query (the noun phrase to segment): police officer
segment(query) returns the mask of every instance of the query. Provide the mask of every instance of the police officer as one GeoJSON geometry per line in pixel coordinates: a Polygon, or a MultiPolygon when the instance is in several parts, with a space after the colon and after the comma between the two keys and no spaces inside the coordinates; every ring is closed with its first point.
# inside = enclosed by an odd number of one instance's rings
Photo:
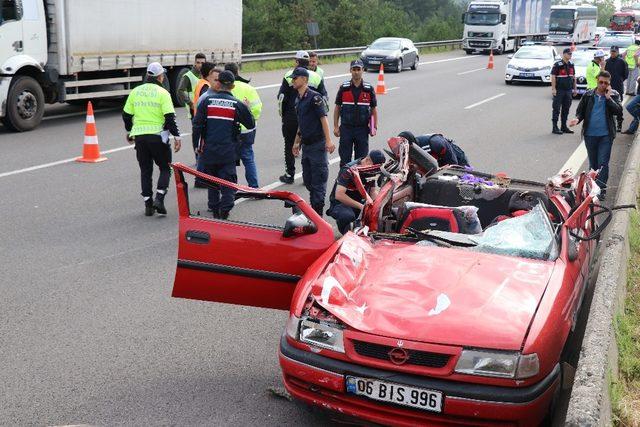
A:
{"type": "MultiPolygon", "coordinates": [[[[200,99],[193,122],[193,129],[199,143],[198,169],[215,177],[236,183],[237,179],[236,172],[237,146],[239,142],[239,124],[251,129],[255,126],[255,122],[248,107],[231,94],[235,79],[233,73],[225,70],[219,73],[218,77],[213,86],[214,91],[207,91],[200,99]]],[[[234,204],[234,190],[227,187],[211,186],[208,191],[208,207],[212,212],[214,218],[227,219],[234,204]]]]}
{"type": "Polygon", "coordinates": [[[586,74],[587,86],[587,90],[591,90],[597,88],[597,77],[600,71],[604,70],[604,65],[605,51],[599,50],[594,53],[594,57],[587,67],[586,74]]]}
{"type": "Polygon", "coordinates": [[[370,133],[374,135],[377,128],[377,102],[374,88],[362,79],[364,65],[361,60],[353,60],[350,65],[352,79],[343,83],[339,88],[336,96],[333,120],[334,124],[334,135],[340,138],[339,144],[340,166],[350,163],[355,150],[355,158],[362,158],[369,152],[368,138],[370,133]],[[374,129],[370,129],[370,120],[372,116],[374,129]]]}
{"type": "Polygon", "coordinates": [[[302,157],[303,181],[310,194],[310,202],[314,210],[322,217],[326,193],[326,185],[328,177],[328,163],[327,152],[331,153],[336,149],[331,139],[326,109],[326,103],[321,94],[309,88],[308,84],[309,76],[309,70],[298,66],[291,74],[293,86],[298,93],[295,109],[299,126],[292,150],[292,154],[297,157],[302,147],[302,157]]]}
{"type": "Polygon", "coordinates": [[[470,166],[465,153],[454,141],[445,137],[441,134],[427,134],[415,136],[409,131],[403,131],[398,136],[406,139],[411,143],[415,143],[437,160],[439,167],[450,165],[466,166],[470,166]]]}
{"type": "Polygon", "coordinates": [[[627,47],[625,54],[625,61],[627,64],[629,72],[628,74],[626,94],[635,96],[636,92],[636,81],[638,77],[638,65],[637,63],[638,53],[640,49],[640,40],[634,37],[634,43],[627,47]]]}
{"type": "MultiPolygon", "coordinates": [[[[232,91],[232,95],[243,102],[248,106],[254,119],[257,123],[262,111],[262,102],[256,89],[249,84],[249,80],[245,79],[239,75],[238,65],[234,63],[229,63],[225,65],[225,70],[231,71],[234,75],[235,79],[235,85],[232,91]]],[[[257,170],[254,156],[253,145],[255,141],[256,133],[256,127],[249,129],[241,125],[240,134],[239,156],[245,168],[245,177],[248,185],[253,188],[259,188],[258,181],[257,170]]]]}
{"type": "Polygon", "coordinates": [[[318,54],[317,53],[313,51],[309,51],[309,65],[308,69],[315,72],[323,79],[324,79],[324,70],[320,67],[318,66],[319,62],[318,54]]]}
{"type": "MultiPolygon", "coordinates": [[[[619,94],[622,99],[624,92],[624,81],[628,78],[629,70],[628,65],[619,55],[619,48],[616,46],[611,46],[610,51],[610,58],[607,59],[605,63],[605,70],[609,72],[611,76],[611,88],[619,94]]],[[[622,132],[623,115],[621,112],[617,117],[617,131],[622,132]]]]}
{"type": "Polygon", "coordinates": [[[358,173],[351,169],[358,166],[366,166],[379,165],[385,162],[384,154],[379,150],[372,150],[367,156],[353,161],[341,167],[340,171],[333,187],[330,197],[330,207],[327,214],[335,219],[339,230],[341,234],[345,234],[349,230],[351,225],[359,215],[365,202],[361,195],[357,189],[354,180],[354,173],[358,173]]]}
{"type": "Polygon", "coordinates": [[[562,59],[554,63],[551,72],[551,77],[553,101],[552,121],[553,125],[552,133],[556,134],[571,133],[575,133],[567,127],[567,121],[572,100],[572,96],[576,95],[577,91],[576,87],[575,70],[574,64],[571,61],[572,52],[570,48],[563,49],[562,59]],[[558,128],[558,117],[561,116],[561,128],[558,128]]]}
{"type": "MultiPolygon", "coordinates": [[[[279,177],[280,181],[289,184],[294,183],[295,167],[295,159],[292,153],[292,149],[298,129],[298,123],[295,108],[296,101],[298,94],[297,90],[293,86],[293,80],[292,75],[294,70],[292,69],[285,73],[278,95],[279,105],[279,111],[282,118],[282,132],[284,139],[285,151],[285,174],[279,177]]],[[[319,92],[326,101],[327,94],[322,77],[313,71],[308,71],[308,86],[315,91],[319,92]]],[[[297,51],[295,58],[296,66],[307,69],[309,65],[309,54],[305,51],[297,51]]]]}
{"type": "Polygon", "coordinates": [[[127,98],[123,111],[123,119],[129,143],[135,143],[136,155],[140,167],[142,196],[145,204],[145,216],[152,216],[155,210],[158,214],[166,215],[167,211],[164,205],[164,200],[170,180],[170,166],[172,155],[169,143],[169,133],[174,136],[174,151],[179,152],[181,145],[181,140],[175,117],[175,112],[170,94],[161,86],[166,76],[166,70],[156,61],[147,66],[147,82],[133,89],[127,98]],[[152,201],[153,191],[153,183],[152,178],[154,162],[159,166],[160,173],[157,183],[156,199],[152,201]]]}
{"type": "Polygon", "coordinates": [[[195,62],[192,68],[183,75],[178,85],[177,92],[180,100],[186,107],[189,120],[191,120],[195,111],[195,107],[193,104],[194,89],[201,77],[201,68],[206,60],[206,56],[202,53],[197,53],[195,57],[195,62]]]}

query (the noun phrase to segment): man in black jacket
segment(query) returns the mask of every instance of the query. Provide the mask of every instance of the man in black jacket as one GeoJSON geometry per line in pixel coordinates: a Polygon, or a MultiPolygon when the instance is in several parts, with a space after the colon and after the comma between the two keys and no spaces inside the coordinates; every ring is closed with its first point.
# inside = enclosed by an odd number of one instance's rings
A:
{"type": "MultiPolygon", "coordinates": [[[[621,97],[624,93],[624,81],[628,78],[629,72],[627,63],[619,55],[619,48],[613,45],[610,49],[610,58],[607,59],[605,63],[605,70],[609,72],[611,76],[611,86],[621,97]]],[[[621,113],[617,118],[617,131],[622,132],[623,115],[621,113]]]]}
{"type": "Polygon", "coordinates": [[[604,200],[606,192],[606,186],[608,178],[608,167],[612,146],[616,133],[615,116],[622,114],[622,106],[618,100],[618,96],[611,87],[611,74],[605,70],[598,73],[596,89],[588,91],[584,94],[576,110],[576,117],[568,124],[573,127],[583,120],[582,133],[588,155],[590,169],[599,171],[597,182],[602,190],[601,199],[604,200]]]}

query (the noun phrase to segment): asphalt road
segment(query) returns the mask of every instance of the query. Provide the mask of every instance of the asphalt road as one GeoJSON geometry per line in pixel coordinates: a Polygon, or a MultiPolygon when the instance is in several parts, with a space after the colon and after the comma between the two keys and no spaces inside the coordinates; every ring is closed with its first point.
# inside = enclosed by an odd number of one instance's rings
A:
{"type": "MultiPolygon", "coordinates": [[[[80,164],[69,160],[82,153],[84,118],[76,107],[58,106],[47,110],[48,119],[35,131],[17,135],[0,128],[0,190],[4,199],[0,207],[2,308],[0,315],[0,425],[128,424],[233,425],[326,425],[331,418],[272,395],[268,389],[282,387],[276,351],[287,312],[172,299],[170,295],[176,262],[176,205],[173,186],[168,199],[169,216],[145,218],[139,190],[139,173],[133,150],[127,148],[119,109],[108,103],[96,115],[100,146],[110,160],[99,164],[80,164]]],[[[380,98],[380,127],[371,147],[384,148],[386,139],[402,130],[443,133],[457,141],[477,169],[541,181],[561,170],[581,143],[578,135],[551,135],[550,87],[530,85],[505,86],[503,79],[507,56],[495,57],[496,70],[486,70],[487,56],[467,56],[458,51],[426,56],[418,70],[384,76],[389,93],[380,98]]],[[[268,72],[251,75],[265,104],[255,146],[261,185],[273,184],[283,171],[283,147],[276,107],[276,95],[282,72],[268,72]]],[[[261,202],[246,202],[232,211],[232,217],[279,223],[286,215],[280,206],[267,206],[261,202]]],[[[632,138],[621,135],[616,141],[611,167],[614,189],[632,138]]],[[[349,67],[344,63],[324,67],[332,98],[349,67]]],[[[190,165],[194,162],[187,137],[185,148],[173,159],[190,165]]],[[[307,196],[299,178],[289,189],[307,196]]],[[[179,111],[181,130],[190,132],[184,112],[179,111]]],[[[192,200],[204,208],[204,191],[192,200]]],[[[579,167],[585,158],[578,153],[571,163],[579,167]]],[[[375,84],[377,74],[367,73],[366,79],[375,84]]],[[[338,170],[335,162],[331,168],[331,180],[338,170]]]]}

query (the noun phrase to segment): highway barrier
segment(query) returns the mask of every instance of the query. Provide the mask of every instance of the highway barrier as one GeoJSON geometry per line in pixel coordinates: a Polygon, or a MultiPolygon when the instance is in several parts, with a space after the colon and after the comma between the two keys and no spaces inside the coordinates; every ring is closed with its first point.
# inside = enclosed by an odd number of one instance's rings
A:
{"type": "MultiPolygon", "coordinates": [[[[629,252],[628,231],[630,220],[630,209],[615,210],[606,240],[601,241],[600,267],[580,352],[580,356],[574,379],[565,425],[572,426],[608,426],[612,424],[611,405],[609,390],[610,378],[617,378],[618,354],[614,325],[617,313],[624,308],[629,252]]],[[[631,147],[620,182],[615,205],[635,204],[640,182],[639,176],[640,162],[640,137],[636,136],[631,147]]]]}

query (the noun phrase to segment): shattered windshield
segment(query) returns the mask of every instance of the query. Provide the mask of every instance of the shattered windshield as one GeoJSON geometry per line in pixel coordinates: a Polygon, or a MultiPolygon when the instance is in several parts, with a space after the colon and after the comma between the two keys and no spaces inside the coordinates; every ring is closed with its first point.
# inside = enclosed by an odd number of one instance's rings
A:
{"type": "Polygon", "coordinates": [[[528,214],[504,220],[491,227],[487,228],[482,235],[474,235],[467,237],[478,245],[470,248],[469,250],[503,255],[507,255],[542,260],[555,260],[558,255],[558,247],[555,237],[553,228],[547,213],[541,204],[537,204],[528,214]]]}

